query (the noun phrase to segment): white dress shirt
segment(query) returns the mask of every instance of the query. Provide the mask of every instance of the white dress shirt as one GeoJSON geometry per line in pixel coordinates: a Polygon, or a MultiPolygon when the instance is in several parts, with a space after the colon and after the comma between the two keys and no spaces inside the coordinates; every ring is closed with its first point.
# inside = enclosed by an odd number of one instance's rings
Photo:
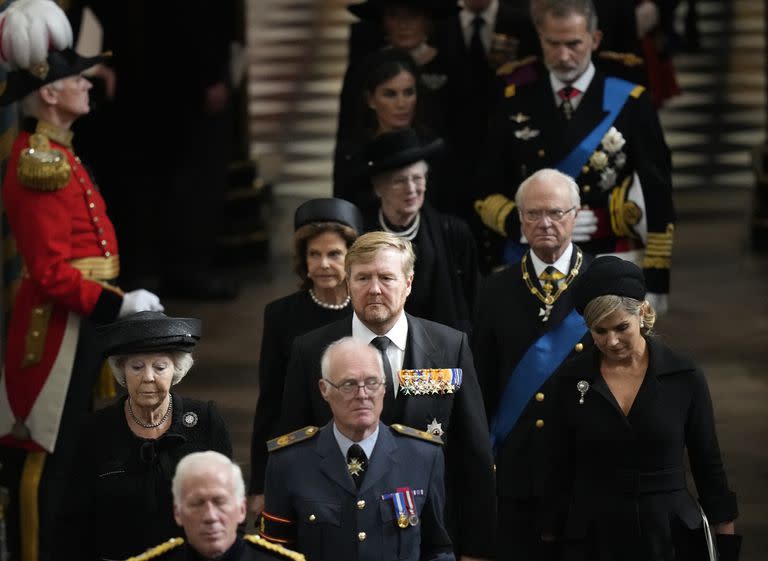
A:
{"type": "Polygon", "coordinates": [[[589,86],[595,74],[595,69],[594,65],[591,61],[589,66],[581,76],[571,84],[567,84],[558,79],[551,71],[549,74],[550,80],[554,95],[555,103],[558,107],[563,103],[563,99],[559,98],[558,92],[566,86],[570,86],[578,90],[579,94],[575,96],[571,99],[571,103],[574,110],[576,110],[585,92],[589,86]]]}
{"type": "Polygon", "coordinates": [[[376,426],[375,432],[366,438],[358,442],[353,441],[341,433],[334,422],[333,425],[333,434],[345,460],[350,447],[355,443],[361,446],[368,459],[370,459],[379,434],[379,425],[376,426]]]}
{"type": "Polygon", "coordinates": [[[459,12],[459,19],[465,43],[469,50],[474,30],[473,22],[476,16],[481,16],[485,23],[480,30],[481,41],[487,54],[490,50],[492,37],[495,27],[495,23],[499,5],[497,0],[491,0],[490,4],[484,11],[479,14],[469,10],[465,7],[459,12]]]}
{"type": "Polygon", "coordinates": [[[570,263],[573,252],[573,244],[570,242],[567,248],[560,257],[553,263],[546,263],[539,258],[532,249],[529,253],[531,261],[538,279],[540,276],[548,266],[554,266],[557,271],[567,276],[570,272],[570,263]]]}
{"type": "MultiPolygon", "coordinates": [[[[386,353],[390,363],[393,378],[392,386],[396,398],[399,385],[398,373],[402,369],[408,333],[408,325],[406,316],[403,310],[401,314],[391,330],[383,335],[389,338],[391,342],[387,349],[386,353]]],[[[364,325],[354,312],[353,314],[352,327],[352,337],[368,344],[375,338],[379,336],[364,325]]]]}

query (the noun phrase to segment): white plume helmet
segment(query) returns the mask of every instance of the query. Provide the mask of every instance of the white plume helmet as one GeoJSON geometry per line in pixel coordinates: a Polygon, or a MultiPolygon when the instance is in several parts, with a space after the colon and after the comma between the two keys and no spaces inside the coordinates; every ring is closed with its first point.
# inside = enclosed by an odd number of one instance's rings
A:
{"type": "Polygon", "coordinates": [[[0,61],[10,67],[27,69],[46,60],[50,48],[60,50],[71,47],[73,42],[73,33],[69,22],[63,10],[52,0],[17,0],[0,14],[0,61]]]}

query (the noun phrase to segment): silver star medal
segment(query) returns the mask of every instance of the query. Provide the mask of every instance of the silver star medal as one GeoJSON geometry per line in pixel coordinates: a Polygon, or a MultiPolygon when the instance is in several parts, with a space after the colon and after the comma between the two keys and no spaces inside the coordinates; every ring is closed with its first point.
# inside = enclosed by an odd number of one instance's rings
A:
{"type": "Polygon", "coordinates": [[[444,433],[441,423],[438,422],[436,418],[432,422],[427,425],[426,431],[434,435],[438,436],[442,436],[444,433]]]}
{"type": "Polygon", "coordinates": [[[509,116],[509,119],[519,124],[528,121],[530,117],[519,112],[515,115],[509,116]]]}
{"type": "Polygon", "coordinates": [[[553,305],[545,305],[545,307],[541,308],[540,307],[539,316],[542,318],[542,322],[547,322],[551,313],[553,305]]]}

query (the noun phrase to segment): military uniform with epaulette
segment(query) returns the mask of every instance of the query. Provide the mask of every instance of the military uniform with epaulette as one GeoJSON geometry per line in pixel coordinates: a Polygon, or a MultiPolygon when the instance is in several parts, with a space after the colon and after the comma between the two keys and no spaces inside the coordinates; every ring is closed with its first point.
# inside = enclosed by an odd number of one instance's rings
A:
{"type": "MultiPolygon", "coordinates": [[[[290,545],[313,561],[433,560],[450,561],[454,559],[451,543],[443,523],[444,501],[444,463],[440,436],[396,424],[389,427],[379,422],[378,435],[358,488],[354,478],[361,476],[359,464],[345,458],[335,437],[332,421],[323,428],[307,427],[269,442],[270,454],[266,475],[265,504],[259,535],[269,540],[290,545]]],[[[472,492],[471,482],[467,482],[467,494],[472,492]]]]}
{"type": "MultiPolygon", "coordinates": [[[[232,546],[222,555],[215,558],[221,561],[279,561],[283,560],[300,561],[305,561],[305,557],[301,554],[275,543],[270,542],[257,535],[238,536],[232,546]]],[[[206,559],[182,538],[173,538],[138,555],[130,558],[126,561],[149,561],[153,560],[172,561],[197,561],[206,559]]]]}
{"type": "Polygon", "coordinates": [[[31,540],[22,539],[24,550],[38,551],[32,527],[45,526],[53,513],[49,511],[59,493],[55,481],[62,481],[75,446],[74,428],[91,408],[101,357],[94,325],[116,319],[122,303],[122,293],[111,284],[120,273],[116,234],[97,186],[73,150],[71,132],[42,121],[27,119],[13,146],[3,184],[3,204],[24,265],[8,326],[3,378],[0,384],[0,452],[3,466],[0,470],[0,487],[6,487],[12,498],[8,532],[12,551],[18,548],[15,525],[20,507],[24,530],[31,540]]]}
{"type": "Polygon", "coordinates": [[[656,112],[644,88],[596,71],[570,117],[557,105],[547,69],[536,58],[531,58],[499,69],[504,81],[504,99],[490,124],[488,150],[480,169],[479,186],[483,191],[476,207],[484,222],[491,230],[515,243],[520,241],[520,225],[513,198],[519,184],[538,169],[555,168],[573,177],[579,186],[582,206],[593,210],[598,221],[597,230],[579,246],[592,255],[614,253],[637,262],[644,270],[649,293],[668,294],[675,215],[672,199],[671,158],[656,112]]]}

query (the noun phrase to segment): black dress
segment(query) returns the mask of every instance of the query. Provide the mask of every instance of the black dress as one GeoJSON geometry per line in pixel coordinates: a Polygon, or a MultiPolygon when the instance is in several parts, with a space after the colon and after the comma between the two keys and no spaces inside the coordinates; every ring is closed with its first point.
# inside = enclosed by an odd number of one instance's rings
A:
{"type": "Polygon", "coordinates": [[[156,440],[140,438],[131,431],[124,416],[124,397],[107,407],[93,414],[82,429],[76,469],[70,479],[70,494],[62,509],[55,557],[65,560],[125,559],[163,541],[184,534],[174,520],[171,483],[177,463],[189,453],[208,450],[214,450],[231,457],[232,447],[225,423],[213,403],[184,398],[172,392],[173,402],[172,423],[168,431],[156,440]]]}
{"type": "Polygon", "coordinates": [[[260,361],[259,362],[259,398],[255,412],[251,446],[251,475],[249,489],[249,494],[259,494],[263,493],[267,456],[266,441],[275,437],[280,414],[283,395],[283,388],[294,338],[320,327],[351,315],[352,309],[351,304],[339,310],[323,308],[313,302],[307,290],[301,290],[270,303],[265,307],[260,361]]]}
{"type": "Polygon", "coordinates": [[[563,516],[560,533],[564,538],[564,559],[599,561],[681,561],[707,558],[691,553],[691,547],[703,547],[702,518],[698,506],[686,487],[684,461],[686,448],[699,500],[711,524],[734,520],[738,514],[735,494],[728,487],[715,430],[712,405],[706,381],[699,368],[658,341],[648,338],[649,362],[647,372],[628,415],[624,414],[600,373],[600,354],[596,347],[567,363],[556,380],[555,401],[551,412],[552,468],[557,471],[552,488],[561,490],[559,499],[551,502],[563,516]],[[577,384],[589,383],[581,403],[577,384]]]}

